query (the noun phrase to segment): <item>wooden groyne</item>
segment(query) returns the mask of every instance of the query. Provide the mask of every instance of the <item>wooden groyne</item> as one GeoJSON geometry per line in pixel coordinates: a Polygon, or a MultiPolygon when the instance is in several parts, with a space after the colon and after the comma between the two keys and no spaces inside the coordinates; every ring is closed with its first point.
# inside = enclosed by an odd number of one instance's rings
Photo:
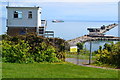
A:
{"type": "Polygon", "coordinates": [[[68,45],[77,45],[75,44],[80,43],[92,41],[120,41],[120,37],[91,37],[86,35],[86,36],[79,37],[71,40],[66,41],[70,44],[68,45]]]}
{"type": "Polygon", "coordinates": [[[85,42],[92,39],[92,37],[84,36],[80,37],[74,39],[68,40],[66,41],[70,44],[68,45],[77,45],[75,44],[85,42]]]}

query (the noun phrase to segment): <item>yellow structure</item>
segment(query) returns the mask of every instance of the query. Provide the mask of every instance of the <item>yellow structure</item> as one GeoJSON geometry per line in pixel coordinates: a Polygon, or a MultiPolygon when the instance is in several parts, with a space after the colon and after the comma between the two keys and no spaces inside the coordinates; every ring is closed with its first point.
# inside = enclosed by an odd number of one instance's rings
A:
{"type": "Polygon", "coordinates": [[[77,52],[78,49],[77,46],[71,46],[70,48],[70,52],[77,52]]]}

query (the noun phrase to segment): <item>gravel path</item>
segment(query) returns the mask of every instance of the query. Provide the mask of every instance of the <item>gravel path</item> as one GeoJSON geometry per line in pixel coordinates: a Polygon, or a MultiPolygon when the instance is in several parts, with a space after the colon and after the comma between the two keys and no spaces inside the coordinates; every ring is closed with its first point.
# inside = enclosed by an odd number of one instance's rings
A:
{"type": "MultiPolygon", "coordinates": [[[[90,65],[88,65],[89,61],[90,60],[85,60],[74,58],[66,58],[65,60],[66,62],[70,62],[74,64],[80,65],[81,66],[92,67],[96,68],[109,69],[114,69],[116,68],[112,68],[102,67],[90,65]]],[[[92,62],[94,62],[93,60],[92,62]]]]}
{"type": "MultiPolygon", "coordinates": [[[[89,64],[89,60],[86,60],[74,58],[66,58],[65,60],[66,62],[70,62],[74,64],[81,65],[89,64]]],[[[92,60],[92,62],[93,62],[93,61],[92,60]]]]}

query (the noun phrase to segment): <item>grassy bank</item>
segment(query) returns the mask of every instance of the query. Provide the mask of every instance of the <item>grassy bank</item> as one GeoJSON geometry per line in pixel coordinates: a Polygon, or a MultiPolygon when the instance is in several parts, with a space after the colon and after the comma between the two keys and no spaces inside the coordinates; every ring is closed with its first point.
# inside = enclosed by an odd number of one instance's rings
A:
{"type": "Polygon", "coordinates": [[[109,70],[105,69],[93,68],[80,66],[68,63],[55,63],[57,64],[53,63],[52,64],[48,63],[42,63],[26,64],[10,63],[3,63],[2,71],[3,75],[2,73],[3,78],[117,78],[118,76],[118,71],[116,70],[109,70]]]}

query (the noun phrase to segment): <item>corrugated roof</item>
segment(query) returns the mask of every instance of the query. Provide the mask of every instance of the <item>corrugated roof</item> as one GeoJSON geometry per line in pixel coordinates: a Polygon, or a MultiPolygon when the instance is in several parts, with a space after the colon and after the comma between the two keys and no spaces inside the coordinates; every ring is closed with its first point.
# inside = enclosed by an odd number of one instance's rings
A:
{"type": "Polygon", "coordinates": [[[6,8],[42,8],[38,6],[30,7],[24,7],[12,6],[6,6],[6,8]]]}

